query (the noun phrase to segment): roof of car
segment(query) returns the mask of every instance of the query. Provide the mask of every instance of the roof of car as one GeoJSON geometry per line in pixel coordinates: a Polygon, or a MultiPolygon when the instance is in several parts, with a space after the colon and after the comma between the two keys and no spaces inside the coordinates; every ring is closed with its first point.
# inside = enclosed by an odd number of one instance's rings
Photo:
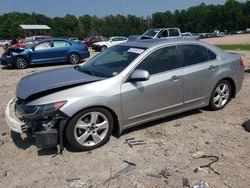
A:
{"type": "Polygon", "coordinates": [[[169,44],[174,44],[187,43],[185,44],[194,43],[202,43],[196,40],[179,39],[146,39],[144,40],[139,40],[131,41],[124,43],[119,44],[119,45],[126,46],[140,47],[145,48],[149,48],[160,45],[169,44]]]}

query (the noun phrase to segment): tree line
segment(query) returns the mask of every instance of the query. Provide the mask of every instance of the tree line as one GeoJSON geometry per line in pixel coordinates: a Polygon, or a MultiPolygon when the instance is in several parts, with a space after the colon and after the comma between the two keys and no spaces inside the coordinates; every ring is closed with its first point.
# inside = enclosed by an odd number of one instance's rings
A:
{"type": "Polygon", "coordinates": [[[112,15],[101,17],[86,15],[77,17],[69,14],[63,17],[56,17],[52,18],[41,14],[34,13],[30,14],[26,13],[13,12],[0,15],[0,39],[23,38],[26,34],[19,29],[19,24],[43,24],[48,25],[51,29],[48,34],[55,37],[77,37],[81,39],[91,35],[101,35],[106,36],[123,35],[121,36],[137,35],[141,34],[150,28],[171,27],[179,27],[182,32],[191,32],[195,33],[208,32],[213,32],[214,30],[227,31],[245,30],[246,28],[250,28],[250,1],[248,0],[244,2],[239,2],[235,0],[227,0],[224,5],[207,5],[203,3],[198,6],[194,6],[187,9],[171,11],[153,13],[151,16],[145,17],[140,17],[133,15],[129,15],[125,16],[121,15],[112,15]]]}

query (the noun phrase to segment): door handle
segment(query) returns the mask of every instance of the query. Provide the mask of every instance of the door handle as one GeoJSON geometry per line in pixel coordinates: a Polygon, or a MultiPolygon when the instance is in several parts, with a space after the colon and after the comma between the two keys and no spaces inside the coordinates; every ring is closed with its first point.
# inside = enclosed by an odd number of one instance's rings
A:
{"type": "Polygon", "coordinates": [[[173,76],[168,80],[172,81],[176,81],[180,79],[182,77],[180,76],[175,75],[173,76]]]}
{"type": "Polygon", "coordinates": [[[218,67],[214,65],[210,65],[208,69],[211,71],[216,69],[214,68],[218,67]]]}

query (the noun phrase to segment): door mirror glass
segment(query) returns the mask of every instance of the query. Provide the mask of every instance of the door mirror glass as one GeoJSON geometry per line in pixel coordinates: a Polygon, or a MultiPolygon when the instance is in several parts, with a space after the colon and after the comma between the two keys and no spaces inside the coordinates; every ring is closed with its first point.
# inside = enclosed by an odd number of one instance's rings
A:
{"type": "Polygon", "coordinates": [[[149,80],[150,76],[148,71],[144,70],[143,70],[137,69],[139,70],[135,70],[130,77],[129,81],[134,82],[141,81],[145,81],[149,80]]]}

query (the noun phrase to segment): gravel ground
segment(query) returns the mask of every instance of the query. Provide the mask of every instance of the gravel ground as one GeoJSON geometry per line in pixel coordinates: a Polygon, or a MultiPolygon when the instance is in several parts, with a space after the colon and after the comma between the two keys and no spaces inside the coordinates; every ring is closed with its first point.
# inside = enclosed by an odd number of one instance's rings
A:
{"type": "MultiPolygon", "coordinates": [[[[142,187],[174,187],[178,188],[182,187],[182,178],[188,178],[191,186],[202,180],[206,181],[210,187],[229,188],[250,187],[250,133],[245,131],[242,127],[242,123],[250,119],[250,107],[249,103],[250,83],[250,70],[246,71],[242,90],[223,110],[217,111],[210,111],[206,109],[195,110],[175,116],[144,124],[129,130],[122,134],[120,138],[111,137],[111,141],[104,146],[95,150],[88,152],[77,152],[70,149],[65,149],[62,155],[56,155],[57,150],[53,149],[49,150],[39,150],[35,147],[32,139],[12,133],[11,133],[4,120],[4,112],[7,102],[15,96],[15,88],[17,83],[23,76],[44,70],[53,68],[56,66],[40,66],[21,70],[6,69],[0,66],[0,77],[2,81],[0,85],[0,174],[0,187],[94,187],[142,187]],[[211,161],[207,159],[195,159],[193,154],[199,154],[200,151],[207,155],[214,155],[219,157],[219,161],[211,165],[218,174],[207,168],[200,169],[196,172],[193,171],[199,166],[208,164],[211,161]],[[131,138],[138,140],[143,140],[144,145],[137,145],[131,148],[125,141],[131,138]],[[129,166],[125,161],[132,162],[129,166]]],[[[249,52],[240,52],[242,55],[246,64],[250,66],[250,56],[249,52]]],[[[67,66],[71,65],[57,65],[56,67],[67,66]]]]}
{"type": "Polygon", "coordinates": [[[229,44],[250,44],[250,34],[243,34],[239,35],[228,35],[224,37],[214,38],[203,39],[201,40],[209,43],[212,44],[226,44],[224,45],[229,44]]]}

